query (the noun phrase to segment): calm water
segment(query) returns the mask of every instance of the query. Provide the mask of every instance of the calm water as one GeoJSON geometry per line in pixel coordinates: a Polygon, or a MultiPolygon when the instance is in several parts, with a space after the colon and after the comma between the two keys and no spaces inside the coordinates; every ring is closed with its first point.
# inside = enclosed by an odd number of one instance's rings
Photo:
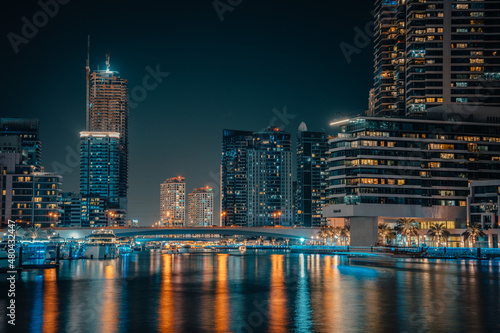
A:
{"type": "MultiPolygon", "coordinates": [[[[17,332],[345,332],[500,332],[500,262],[454,261],[404,261],[373,264],[362,262],[349,262],[346,258],[337,256],[289,254],[269,252],[228,253],[200,253],[184,254],[134,253],[115,260],[89,260],[63,261],[59,270],[36,270],[23,272],[17,283],[17,332]]],[[[2,291],[0,298],[0,331],[5,331],[6,323],[5,310],[7,302],[5,275],[1,275],[2,291]]]]}

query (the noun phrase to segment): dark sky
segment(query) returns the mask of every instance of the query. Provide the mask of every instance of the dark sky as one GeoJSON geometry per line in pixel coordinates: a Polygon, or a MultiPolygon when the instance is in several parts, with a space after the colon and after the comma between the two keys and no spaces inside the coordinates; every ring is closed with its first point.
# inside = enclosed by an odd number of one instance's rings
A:
{"type": "Polygon", "coordinates": [[[216,187],[216,209],[218,214],[218,181],[222,128],[259,130],[273,123],[295,134],[301,121],[305,121],[310,130],[328,129],[328,121],[340,117],[337,113],[359,114],[365,110],[372,79],[372,44],[363,48],[347,62],[339,46],[343,42],[354,45],[355,27],[362,29],[371,21],[372,0],[346,1],[283,1],[229,0],[234,4],[241,3],[225,13],[222,22],[211,1],[115,1],[73,0],[59,7],[58,12],[44,23],[37,0],[5,2],[1,12],[2,37],[1,48],[1,116],[34,117],[40,119],[43,149],[42,162],[47,171],[53,171],[53,165],[63,166],[64,191],[78,191],[79,170],[68,150],[78,152],[79,132],[85,129],[85,67],[87,35],[91,34],[91,68],[105,68],[105,53],[111,51],[111,68],[129,80],[129,90],[141,85],[149,66],[171,74],[130,112],[129,217],[138,218],[143,226],[159,220],[159,185],[165,178],[181,175],[187,178],[187,190],[207,185],[216,187]],[[16,54],[7,36],[10,32],[22,36],[23,16],[32,23],[34,14],[39,21],[38,32],[19,45],[19,50],[16,54]],[[275,108],[281,115],[285,106],[288,117],[276,117],[275,108]]]}

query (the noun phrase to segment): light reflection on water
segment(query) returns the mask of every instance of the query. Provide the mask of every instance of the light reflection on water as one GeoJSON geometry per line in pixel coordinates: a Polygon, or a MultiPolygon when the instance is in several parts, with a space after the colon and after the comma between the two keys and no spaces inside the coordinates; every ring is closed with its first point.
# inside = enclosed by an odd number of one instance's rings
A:
{"type": "MultiPolygon", "coordinates": [[[[376,332],[399,331],[415,332],[436,331],[500,331],[500,266],[498,262],[456,261],[396,261],[380,263],[355,262],[339,256],[250,251],[243,255],[236,253],[199,253],[185,254],[135,253],[113,260],[90,260],[64,261],[59,269],[25,271],[18,280],[17,311],[26,319],[17,321],[16,331],[23,332],[216,332],[327,332],[363,331],[376,332]]],[[[6,292],[0,295],[0,331],[5,331],[6,292]]],[[[4,291],[7,285],[2,277],[0,284],[4,291]]]]}
{"type": "Polygon", "coordinates": [[[174,302],[172,282],[172,255],[166,255],[162,256],[162,273],[161,277],[160,298],[159,306],[157,310],[159,319],[159,329],[163,332],[174,332],[175,305],[174,302]]]}
{"type": "Polygon", "coordinates": [[[270,256],[271,264],[271,274],[269,302],[269,308],[268,312],[269,320],[269,332],[283,333],[287,332],[288,322],[288,317],[286,309],[287,307],[287,299],[285,283],[284,269],[283,264],[284,260],[284,256],[280,254],[273,254],[270,256]]]}
{"type": "Polygon", "coordinates": [[[45,314],[43,317],[43,332],[50,333],[54,333],[58,331],[59,301],[58,289],[57,285],[56,272],[54,268],[49,270],[45,270],[44,275],[44,282],[43,305],[43,313],[45,314]]]}
{"type": "Polygon", "coordinates": [[[229,300],[228,281],[228,273],[227,268],[228,254],[217,254],[217,276],[215,296],[215,332],[229,332],[230,318],[229,300]]]}

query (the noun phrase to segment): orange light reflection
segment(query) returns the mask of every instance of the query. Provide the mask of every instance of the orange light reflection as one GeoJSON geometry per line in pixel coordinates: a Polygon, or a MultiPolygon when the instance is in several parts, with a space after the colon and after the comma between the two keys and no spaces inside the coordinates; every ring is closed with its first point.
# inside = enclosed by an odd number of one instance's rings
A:
{"type": "Polygon", "coordinates": [[[287,314],[287,302],[284,281],[284,269],[283,264],[284,260],[284,256],[275,254],[276,255],[271,255],[271,290],[269,300],[269,331],[274,333],[287,332],[288,319],[287,314]]]}
{"type": "Polygon", "coordinates": [[[118,329],[118,309],[116,300],[117,296],[115,288],[115,267],[111,265],[107,265],[104,269],[104,276],[106,280],[102,297],[103,297],[102,312],[101,323],[102,321],[102,332],[116,332],[118,329]]]}
{"type": "Polygon", "coordinates": [[[172,254],[162,255],[162,278],[160,295],[159,318],[159,327],[161,332],[175,332],[174,323],[174,304],[172,282],[172,254]]]}
{"type": "Polygon", "coordinates": [[[58,308],[59,304],[58,291],[56,273],[56,269],[46,269],[44,272],[44,294],[43,299],[43,324],[42,331],[46,333],[58,332],[58,322],[59,312],[58,308]]]}
{"type": "Polygon", "coordinates": [[[217,254],[218,267],[217,274],[216,296],[215,299],[215,332],[230,332],[229,325],[229,306],[228,283],[227,264],[228,254],[217,254]]]}

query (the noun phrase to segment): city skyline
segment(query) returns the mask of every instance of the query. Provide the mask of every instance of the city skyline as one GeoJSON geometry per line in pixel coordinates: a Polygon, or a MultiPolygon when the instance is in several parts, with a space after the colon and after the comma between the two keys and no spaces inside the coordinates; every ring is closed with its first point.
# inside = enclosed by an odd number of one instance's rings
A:
{"type": "MultiPolygon", "coordinates": [[[[63,192],[78,191],[78,133],[85,128],[85,63],[87,52],[87,35],[91,34],[90,68],[105,70],[105,55],[111,51],[110,70],[117,71],[129,81],[129,90],[136,93],[130,98],[129,189],[129,218],[137,218],[144,226],[158,220],[159,197],[154,189],[166,176],[182,174],[188,180],[187,191],[206,185],[214,188],[214,216],[218,216],[220,192],[218,178],[220,162],[220,135],[222,128],[237,128],[254,130],[275,124],[293,133],[302,120],[313,130],[327,129],[328,123],[336,113],[361,114],[366,108],[368,91],[371,85],[372,49],[368,45],[358,54],[352,56],[352,63],[347,66],[336,66],[347,62],[339,45],[343,42],[354,44],[355,26],[363,27],[372,20],[370,13],[374,3],[366,0],[363,14],[353,12],[360,5],[348,4],[329,4],[325,7],[307,6],[305,13],[302,2],[290,2],[284,11],[281,3],[266,3],[264,12],[258,3],[242,3],[221,22],[211,3],[198,3],[193,7],[186,4],[155,4],[157,15],[113,2],[105,3],[89,2],[84,6],[75,2],[60,6],[58,14],[27,44],[21,45],[15,54],[7,38],[3,45],[10,66],[3,68],[5,75],[24,74],[31,78],[25,88],[35,93],[35,99],[21,99],[17,90],[3,83],[7,98],[4,115],[40,119],[40,135],[44,145],[42,163],[47,171],[62,170],[64,179],[63,192]],[[130,30],[119,21],[133,13],[138,22],[149,22],[142,27],[134,25],[134,33],[125,39],[118,36],[130,30]],[[145,77],[159,71],[169,75],[147,81],[156,89],[148,90],[144,101],[132,97],[139,95],[145,77]],[[197,20],[203,24],[203,29],[182,29],[186,20],[197,20]],[[113,11],[116,16],[109,21],[101,21],[96,13],[113,11]],[[199,167],[193,157],[182,152],[190,148],[203,163],[204,169],[199,167]],[[163,41],[164,46],[154,43],[144,44],[141,38],[146,35],[152,40],[163,41]],[[146,173],[140,162],[151,158],[150,170],[146,173]],[[347,27],[350,33],[339,38],[334,32],[347,27]],[[86,21],[97,21],[97,25],[79,21],[82,10],[87,16],[86,21]],[[262,45],[267,52],[255,53],[255,45],[262,45]],[[348,13],[331,20],[330,16],[337,11],[348,13]],[[54,83],[50,91],[42,87],[56,81],[65,83],[54,83]],[[278,30],[280,34],[267,36],[266,31],[278,30]],[[49,54],[37,52],[45,47],[52,50],[49,54]],[[180,138],[185,145],[181,148],[174,143],[180,138]],[[173,32],[166,36],[162,34],[164,27],[173,32]],[[300,29],[295,24],[297,17],[303,22],[300,29]],[[188,41],[197,41],[194,49],[188,41]],[[298,80],[290,86],[290,77],[298,80]],[[178,156],[172,164],[170,156],[178,156]],[[270,73],[272,80],[264,79],[270,73]]],[[[31,18],[41,8],[35,3],[16,8],[6,19],[8,32],[20,33],[23,15],[31,18]]]]}
{"type": "Polygon", "coordinates": [[[29,0],[5,3],[0,70],[3,101],[0,117],[0,276],[2,317],[0,332],[319,332],[489,332],[500,329],[500,244],[500,0],[471,0],[249,1],[237,0],[169,1],[29,0]]]}

